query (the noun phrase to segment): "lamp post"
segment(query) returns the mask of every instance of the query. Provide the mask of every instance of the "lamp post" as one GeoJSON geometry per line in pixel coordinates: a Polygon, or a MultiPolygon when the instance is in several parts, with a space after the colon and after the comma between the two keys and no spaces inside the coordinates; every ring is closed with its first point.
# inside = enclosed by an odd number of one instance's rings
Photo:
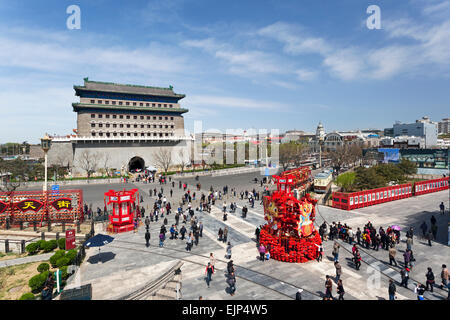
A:
{"type": "Polygon", "coordinates": [[[322,146],[324,145],[324,141],[323,137],[320,136],[319,139],[319,167],[322,168],[322,146]]]}
{"type": "Polygon", "coordinates": [[[44,153],[45,165],[44,163],[45,173],[45,179],[44,183],[43,190],[45,193],[47,190],[47,172],[48,158],[47,154],[51,146],[51,139],[47,134],[42,138],[41,139],[41,148],[43,149],[44,153]]]}

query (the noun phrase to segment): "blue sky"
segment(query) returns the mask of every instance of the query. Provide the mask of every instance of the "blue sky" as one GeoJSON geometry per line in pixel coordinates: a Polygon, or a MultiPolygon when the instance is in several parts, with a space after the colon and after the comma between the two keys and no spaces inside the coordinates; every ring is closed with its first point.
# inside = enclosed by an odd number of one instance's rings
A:
{"type": "Polygon", "coordinates": [[[190,110],[185,116],[185,127],[192,132],[194,120],[202,120],[204,129],[277,129],[281,130],[297,129],[313,132],[321,120],[326,131],[389,127],[396,121],[412,122],[426,114],[436,121],[450,115],[450,0],[364,1],[360,0],[284,1],[191,1],[185,0],[167,1],[49,0],[45,1],[1,0],[0,5],[0,142],[27,140],[35,144],[44,133],[69,134],[76,125],[76,116],[70,104],[77,101],[72,85],[83,83],[84,76],[94,80],[168,87],[173,84],[175,92],[187,94],[180,104],[190,110]],[[66,8],[73,3],[81,7],[81,30],[66,29],[66,8]],[[366,26],[368,5],[378,5],[381,10],[381,30],[369,30],[366,26]]]}

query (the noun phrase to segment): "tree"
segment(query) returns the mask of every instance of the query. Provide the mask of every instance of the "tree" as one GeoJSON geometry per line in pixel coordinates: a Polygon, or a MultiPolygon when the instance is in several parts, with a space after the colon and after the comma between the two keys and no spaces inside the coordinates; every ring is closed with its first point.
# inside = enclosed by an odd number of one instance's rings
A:
{"type": "Polygon", "coordinates": [[[170,149],[168,148],[164,148],[160,147],[156,153],[154,154],[154,158],[155,162],[159,167],[163,168],[164,172],[167,173],[169,168],[172,163],[172,154],[170,149]]]}
{"type": "Polygon", "coordinates": [[[108,172],[108,168],[109,170],[108,166],[110,158],[110,155],[108,153],[104,153],[104,156],[102,160],[102,165],[103,165],[102,167],[104,171],[105,174],[108,175],[109,175],[108,172]]]}
{"type": "Polygon", "coordinates": [[[190,164],[191,162],[190,160],[186,161],[185,158],[185,153],[184,149],[180,149],[178,153],[178,154],[180,158],[180,165],[182,174],[184,172],[184,168],[190,164]]]}
{"type": "Polygon", "coordinates": [[[308,154],[308,148],[306,144],[302,143],[293,143],[293,161],[296,168],[300,167],[302,163],[306,158],[308,154]]]}
{"type": "Polygon", "coordinates": [[[78,164],[81,169],[85,171],[88,179],[90,178],[91,174],[95,172],[97,169],[99,159],[99,155],[97,152],[93,153],[92,153],[88,150],[84,150],[81,154],[78,160],[78,164]]]}
{"type": "Polygon", "coordinates": [[[328,157],[330,158],[332,166],[336,171],[337,175],[338,174],[342,167],[349,164],[351,160],[351,155],[350,157],[349,149],[347,145],[343,145],[345,146],[339,146],[333,151],[329,152],[328,157]]]}
{"type": "Polygon", "coordinates": [[[295,145],[290,143],[284,143],[280,145],[279,150],[279,162],[282,167],[284,171],[290,166],[293,160],[295,155],[296,149],[295,145]]]}
{"type": "Polygon", "coordinates": [[[417,165],[413,162],[406,159],[402,159],[398,165],[399,168],[404,174],[409,175],[416,174],[417,172],[417,165]]]}
{"type": "Polygon", "coordinates": [[[342,188],[342,192],[347,192],[351,191],[354,186],[355,181],[356,177],[356,173],[354,172],[347,172],[338,176],[336,180],[336,184],[342,188]]]}
{"type": "Polygon", "coordinates": [[[351,146],[347,146],[348,158],[348,164],[353,164],[354,166],[358,163],[359,163],[362,158],[363,158],[361,145],[353,144],[351,146]]]}

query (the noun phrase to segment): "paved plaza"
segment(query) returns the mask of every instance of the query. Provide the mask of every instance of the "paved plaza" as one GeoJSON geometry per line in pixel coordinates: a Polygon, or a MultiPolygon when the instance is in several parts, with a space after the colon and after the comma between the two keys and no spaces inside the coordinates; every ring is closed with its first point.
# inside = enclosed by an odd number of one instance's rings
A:
{"type": "MultiPolygon", "coordinates": [[[[251,209],[247,200],[241,200],[239,194],[241,190],[262,190],[261,186],[251,181],[256,177],[261,178],[259,173],[216,177],[201,177],[197,183],[194,178],[180,180],[187,183],[191,193],[196,192],[196,199],[193,203],[193,208],[197,208],[201,192],[208,193],[211,186],[216,190],[222,190],[223,186],[236,189],[237,197],[224,196],[227,206],[232,201],[237,203],[239,209],[234,213],[229,213],[227,221],[222,221],[222,201],[217,201],[210,214],[196,210],[195,214],[204,225],[203,236],[191,252],[185,250],[185,240],[170,240],[168,235],[162,249],[158,245],[158,237],[162,219],[151,223],[150,230],[151,236],[150,247],[145,247],[145,226],[140,227],[138,231],[115,235],[115,240],[100,249],[88,249],[86,258],[80,269],[81,284],[91,283],[93,290],[93,299],[115,299],[132,292],[146,283],[158,277],[179,261],[183,261],[181,299],[198,299],[200,295],[205,299],[239,299],[254,300],[277,299],[294,299],[298,288],[303,288],[302,299],[311,300],[323,299],[325,276],[330,275],[334,280],[335,270],[331,253],[333,241],[324,242],[325,255],[322,262],[312,261],[302,264],[281,262],[273,260],[259,261],[254,232],[257,226],[264,224],[263,209],[259,201],[255,201],[255,207],[251,209]],[[226,244],[217,240],[218,229],[226,226],[229,230],[228,240],[232,243],[232,259],[236,267],[236,295],[230,296],[226,279],[226,244]],[[216,258],[216,270],[208,289],[205,279],[205,270],[211,252],[216,258]],[[246,204],[249,209],[246,219],[241,216],[241,207],[246,204]],[[201,182],[202,191],[198,192],[194,186],[201,182]]],[[[399,300],[416,299],[413,289],[414,281],[425,282],[426,267],[432,267],[436,277],[436,284],[440,283],[440,268],[443,263],[449,265],[450,249],[447,245],[447,227],[449,216],[439,214],[438,203],[448,200],[448,190],[350,211],[346,211],[318,205],[316,224],[336,222],[346,223],[355,230],[370,221],[376,229],[394,224],[402,226],[404,230],[411,225],[416,229],[413,250],[417,261],[411,273],[410,288],[402,288],[397,282],[397,296],[399,300]],[[430,248],[420,236],[419,225],[425,220],[429,226],[431,214],[435,216],[439,226],[437,238],[430,248]]],[[[356,299],[383,300],[388,298],[388,281],[392,278],[399,282],[400,267],[390,267],[387,250],[360,249],[363,262],[359,271],[355,269],[352,262],[351,246],[341,241],[341,246],[339,258],[343,270],[341,278],[345,289],[345,299],[352,300],[356,299]]],[[[178,179],[174,180],[173,197],[170,197],[171,182],[164,185],[136,183],[105,185],[90,185],[70,186],[70,189],[80,188],[84,189],[84,199],[86,203],[103,208],[103,193],[110,189],[138,188],[143,198],[147,216],[156,198],[149,196],[148,190],[164,188],[164,193],[172,205],[172,212],[176,211],[183,193],[178,187],[178,179]]],[[[447,297],[447,291],[436,288],[433,294],[426,292],[426,299],[441,300],[447,297]]],[[[406,247],[402,230],[402,241],[397,247],[397,261],[402,265],[402,255],[406,247]]],[[[167,231],[175,221],[175,213],[168,215],[167,231]]],[[[336,297],[336,287],[334,283],[332,292],[336,297]]],[[[101,225],[95,228],[101,231],[101,225]]],[[[186,227],[189,233],[189,222],[186,227]]]]}

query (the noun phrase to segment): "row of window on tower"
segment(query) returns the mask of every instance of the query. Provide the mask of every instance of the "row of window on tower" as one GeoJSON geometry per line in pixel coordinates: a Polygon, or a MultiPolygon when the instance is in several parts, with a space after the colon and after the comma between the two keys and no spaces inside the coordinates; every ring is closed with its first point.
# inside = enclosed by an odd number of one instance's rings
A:
{"type": "MultiPolygon", "coordinates": [[[[169,128],[173,129],[174,127],[174,125],[163,125],[159,124],[159,125],[154,124],[152,125],[148,124],[146,125],[142,124],[141,123],[140,128],[145,128],[145,126],[148,128],[164,128],[168,129],[169,128]]],[[[119,125],[119,128],[124,128],[125,126],[124,124],[105,124],[105,127],[108,128],[112,127],[113,128],[117,128],[117,125],[119,125]]],[[[96,123],[91,123],[91,127],[93,128],[97,127],[102,128],[103,126],[103,124],[102,123],[94,124],[96,123]]],[[[126,128],[131,128],[131,125],[126,123],[126,128]]],[[[138,125],[134,123],[133,128],[138,128],[138,125]]]]}
{"type": "MultiPolygon", "coordinates": [[[[120,132],[122,133],[112,132],[114,133],[105,132],[107,133],[100,132],[99,131],[98,136],[102,137],[104,136],[109,137],[113,136],[114,137],[118,136],[125,137],[123,136],[132,137],[130,136],[139,137],[145,137],[145,136],[149,137],[153,136],[154,137],[163,137],[174,136],[174,133],[152,133],[148,132],[147,134],[143,133],[137,134],[139,133],[129,133],[131,132],[126,133],[120,132]]],[[[91,132],[92,136],[95,137],[97,136],[97,132],[91,132]]]]}
{"type": "MultiPolygon", "coordinates": [[[[105,114],[105,118],[108,119],[112,118],[113,119],[131,119],[131,116],[129,115],[120,115],[112,114],[114,115],[105,114]]],[[[140,118],[142,120],[146,119],[147,120],[163,120],[163,118],[162,116],[156,117],[158,116],[145,116],[141,115],[140,118]]],[[[91,118],[99,118],[99,119],[103,118],[103,114],[95,114],[91,114],[91,118]]],[[[174,120],[174,117],[170,116],[172,117],[165,116],[164,119],[165,120],[174,120]]],[[[133,119],[138,119],[138,116],[134,114],[133,119]]]]}
{"type": "MultiPolygon", "coordinates": [[[[108,104],[115,105],[138,106],[138,102],[133,102],[123,101],[97,100],[97,105],[98,104],[103,104],[110,105],[108,104]]],[[[174,108],[172,104],[152,103],[147,103],[139,102],[139,106],[154,107],[174,108]]],[[[90,99],[91,104],[95,104],[96,100],[92,99],[91,101],[90,99]]]]}

